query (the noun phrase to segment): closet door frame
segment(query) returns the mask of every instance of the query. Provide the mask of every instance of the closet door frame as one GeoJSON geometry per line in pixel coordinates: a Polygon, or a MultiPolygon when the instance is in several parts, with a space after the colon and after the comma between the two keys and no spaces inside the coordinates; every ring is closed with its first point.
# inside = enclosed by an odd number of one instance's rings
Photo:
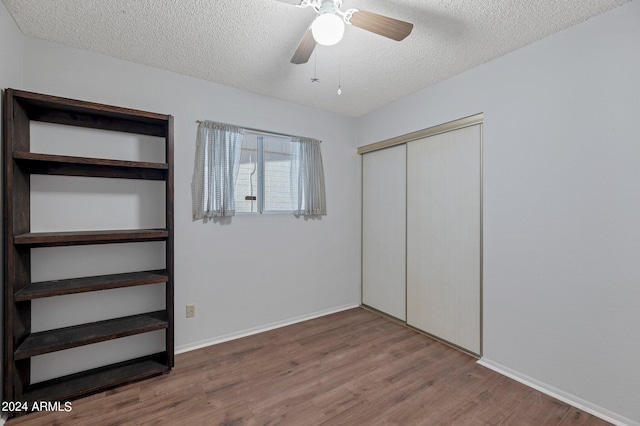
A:
{"type": "MultiPolygon", "coordinates": [[[[358,154],[362,155],[371,152],[398,145],[402,145],[414,141],[443,133],[452,131],[476,125],[480,125],[480,163],[479,167],[480,173],[480,204],[479,209],[480,233],[479,237],[480,241],[479,254],[479,280],[480,290],[479,292],[480,302],[479,312],[480,338],[479,353],[475,353],[419,329],[416,330],[444,343],[461,350],[466,353],[478,358],[482,357],[483,353],[484,339],[483,333],[484,303],[483,289],[484,285],[483,278],[483,247],[484,243],[483,234],[483,151],[483,112],[473,115],[409,133],[363,146],[357,149],[358,154]]],[[[409,304],[405,300],[405,319],[407,315],[406,309],[409,304]]],[[[416,329],[408,325],[405,320],[404,324],[413,329],[416,329]]],[[[405,215],[408,213],[405,208],[405,215]]],[[[407,222],[405,216],[405,226],[407,222]]],[[[405,278],[406,276],[406,266],[405,268],[405,278]]]]}

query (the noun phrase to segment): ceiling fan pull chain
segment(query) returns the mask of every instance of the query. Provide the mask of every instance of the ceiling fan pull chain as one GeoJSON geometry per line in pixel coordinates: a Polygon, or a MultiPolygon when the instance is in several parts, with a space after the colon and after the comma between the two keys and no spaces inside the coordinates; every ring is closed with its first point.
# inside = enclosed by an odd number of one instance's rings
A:
{"type": "Polygon", "coordinates": [[[342,94],[341,83],[341,63],[342,53],[342,49],[339,49],[338,52],[338,84],[337,95],[341,95],[342,94]]]}
{"type": "Polygon", "coordinates": [[[314,77],[310,79],[312,83],[319,83],[321,79],[317,78],[317,49],[314,53],[314,77]]]}

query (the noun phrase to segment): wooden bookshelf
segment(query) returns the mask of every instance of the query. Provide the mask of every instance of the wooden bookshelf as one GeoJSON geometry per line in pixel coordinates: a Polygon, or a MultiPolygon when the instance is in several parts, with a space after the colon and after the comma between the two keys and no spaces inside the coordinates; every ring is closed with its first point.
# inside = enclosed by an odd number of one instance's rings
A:
{"type": "Polygon", "coordinates": [[[173,249],[173,117],[166,115],[10,89],[6,89],[3,98],[4,248],[4,399],[10,401],[64,401],[170,371],[174,364],[173,249]],[[30,176],[34,174],[165,181],[165,228],[158,229],[92,230],[69,232],[30,232],[30,176]],[[143,242],[162,240],[165,244],[165,269],[35,282],[31,281],[31,248],[143,242]],[[31,332],[31,301],[35,299],[153,284],[165,285],[165,309],[39,332],[31,332]],[[165,142],[165,162],[160,163],[46,154],[30,152],[30,125],[33,121],[160,137],[165,142]],[[158,330],[165,332],[165,347],[162,352],[57,378],[39,383],[30,383],[31,357],[158,330]]]}

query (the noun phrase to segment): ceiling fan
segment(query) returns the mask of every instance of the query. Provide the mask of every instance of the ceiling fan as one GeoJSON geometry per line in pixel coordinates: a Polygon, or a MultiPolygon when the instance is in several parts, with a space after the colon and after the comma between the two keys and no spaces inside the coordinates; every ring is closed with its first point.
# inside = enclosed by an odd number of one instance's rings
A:
{"type": "Polygon", "coordinates": [[[401,41],[409,35],[413,28],[413,24],[378,14],[354,9],[350,9],[344,12],[340,10],[343,0],[278,0],[301,8],[312,7],[318,15],[304,35],[291,60],[292,64],[302,64],[307,62],[317,44],[332,45],[340,41],[343,35],[345,23],[349,24],[394,40],[401,41]]]}

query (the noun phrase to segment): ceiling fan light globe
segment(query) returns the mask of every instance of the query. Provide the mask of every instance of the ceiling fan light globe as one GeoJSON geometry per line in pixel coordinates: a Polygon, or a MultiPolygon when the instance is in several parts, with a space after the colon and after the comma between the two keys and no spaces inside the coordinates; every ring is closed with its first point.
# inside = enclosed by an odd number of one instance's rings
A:
{"type": "Polygon", "coordinates": [[[311,28],[314,39],[318,44],[330,46],[337,43],[342,39],[344,32],[344,22],[338,15],[331,13],[323,13],[316,18],[312,24],[311,28]]]}

